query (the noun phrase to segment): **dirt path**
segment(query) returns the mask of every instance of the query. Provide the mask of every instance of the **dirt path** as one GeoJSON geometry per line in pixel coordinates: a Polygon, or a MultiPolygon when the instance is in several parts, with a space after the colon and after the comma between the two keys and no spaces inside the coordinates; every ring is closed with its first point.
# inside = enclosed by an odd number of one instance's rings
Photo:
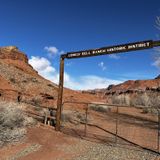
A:
{"type": "MultiPolygon", "coordinates": [[[[0,150],[0,160],[56,160],[155,160],[156,154],[143,150],[134,146],[129,147],[124,145],[113,145],[113,143],[106,142],[102,144],[100,141],[92,141],[92,139],[86,137],[86,138],[82,136],[81,138],[73,131],[67,134],[59,133],[54,131],[54,129],[49,127],[39,126],[40,127],[35,127],[28,130],[28,137],[24,143],[14,145],[6,147],[0,150]]],[[[157,160],[160,160],[160,157],[157,157],[157,160]]]]}

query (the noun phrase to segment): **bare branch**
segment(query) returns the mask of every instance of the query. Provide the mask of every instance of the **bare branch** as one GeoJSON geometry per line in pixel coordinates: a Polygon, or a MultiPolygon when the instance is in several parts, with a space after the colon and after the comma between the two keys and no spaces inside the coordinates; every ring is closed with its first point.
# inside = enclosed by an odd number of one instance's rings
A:
{"type": "Polygon", "coordinates": [[[156,19],[155,23],[156,21],[156,29],[157,27],[160,31],[160,16],[157,16],[156,19]]]}

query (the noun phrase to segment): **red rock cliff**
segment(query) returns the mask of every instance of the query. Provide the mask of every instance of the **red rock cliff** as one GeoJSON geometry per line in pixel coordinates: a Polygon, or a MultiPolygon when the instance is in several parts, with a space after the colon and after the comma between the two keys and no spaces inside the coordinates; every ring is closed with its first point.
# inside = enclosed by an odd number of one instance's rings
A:
{"type": "Polygon", "coordinates": [[[14,46],[9,46],[5,47],[1,47],[0,50],[0,59],[5,59],[18,60],[22,61],[26,63],[28,63],[28,59],[26,55],[18,50],[18,48],[14,46]]]}

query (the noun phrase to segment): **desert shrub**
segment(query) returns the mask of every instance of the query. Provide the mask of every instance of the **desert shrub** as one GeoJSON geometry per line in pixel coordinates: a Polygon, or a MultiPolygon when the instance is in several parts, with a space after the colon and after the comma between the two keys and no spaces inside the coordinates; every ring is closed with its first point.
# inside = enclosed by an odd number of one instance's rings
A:
{"type": "Polygon", "coordinates": [[[148,91],[149,92],[142,93],[126,94],[116,95],[112,95],[114,96],[110,97],[111,101],[112,104],[116,104],[123,105],[139,107],[160,107],[160,94],[158,92],[156,93],[148,91]]]}
{"type": "Polygon", "coordinates": [[[33,78],[35,77],[31,78],[31,81],[35,83],[36,83],[40,82],[35,78],[33,78]]]}
{"type": "Polygon", "coordinates": [[[0,146],[2,146],[8,143],[11,143],[16,142],[20,140],[25,137],[26,131],[26,127],[32,125],[33,125],[37,122],[36,121],[24,114],[21,108],[18,107],[18,103],[17,105],[13,103],[2,103],[4,104],[0,104],[0,146]]]}
{"type": "Polygon", "coordinates": [[[146,107],[144,108],[143,108],[142,112],[143,114],[147,114],[149,111],[147,107],[146,107]]]}
{"type": "Polygon", "coordinates": [[[112,96],[111,98],[112,104],[121,104],[121,100],[120,100],[119,96],[112,96]]]}
{"type": "Polygon", "coordinates": [[[85,114],[79,113],[77,114],[76,115],[76,119],[80,122],[84,122],[82,123],[86,122],[86,118],[85,114]]]}
{"type": "Polygon", "coordinates": [[[31,103],[36,106],[40,106],[43,100],[43,98],[39,95],[37,96],[36,96],[31,99],[31,103]]]}
{"type": "Polygon", "coordinates": [[[54,88],[55,87],[51,84],[47,84],[47,86],[54,88]]]}
{"type": "Polygon", "coordinates": [[[93,104],[89,106],[90,108],[91,109],[98,112],[107,112],[111,110],[109,107],[100,105],[95,105],[93,104]]]}
{"type": "Polygon", "coordinates": [[[160,114],[160,108],[159,110],[155,108],[149,107],[144,107],[142,111],[143,114],[147,114],[148,113],[158,116],[158,111],[160,114]]]}
{"type": "Polygon", "coordinates": [[[66,110],[64,111],[63,112],[61,118],[63,123],[64,122],[69,122],[75,124],[79,124],[81,122],[85,122],[86,118],[84,113],[81,113],[77,111],[72,111],[66,110]]]}
{"type": "Polygon", "coordinates": [[[61,118],[62,122],[69,122],[71,118],[71,115],[72,117],[71,111],[68,111],[64,110],[61,115],[61,118]]]}
{"type": "Polygon", "coordinates": [[[160,107],[160,96],[157,92],[157,95],[156,93],[148,92],[149,93],[145,92],[147,93],[139,94],[135,95],[131,100],[131,105],[134,106],[138,106],[153,107],[160,107]]]}
{"type": "Polygon", "coordinates": [[[150,102],[151,106],[160,108],[160,93],[154,94],[153,93],[149,95],[150,99],[150,102]]]}
{"type": "Polygon", "coordinates": [[[14,78],[10,78],[10,80],[12,83],[16,83],[16,80],[14,78]]]}
{"type": "Polygon", "coordinates": [[[126,94],[122,94],[118,95],[115,95],[111,97],[111,100],[113,104],[126,105],[128,105],[129,106],[131,101],[130,98],[130,96],[126,94]]]}
{"type": "Polygon", "coordinates": [[[27,80],[25,79],[21,82],[26,83],[27,83],[27,80]]]}

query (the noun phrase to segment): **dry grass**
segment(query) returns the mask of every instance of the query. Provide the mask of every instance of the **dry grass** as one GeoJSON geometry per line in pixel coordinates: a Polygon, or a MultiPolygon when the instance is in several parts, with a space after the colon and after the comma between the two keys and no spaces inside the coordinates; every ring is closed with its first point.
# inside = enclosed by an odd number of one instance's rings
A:
{"type": "Polygon", "coordinates": [[[158,93],[150,92],[147,92],[143,93],[135,93],[132,97],[132,95],[123,94],[119,95],[115,95],[111,97],[111,100],[113,104],[117,104],[130,106],[141,107],[158,107],[156,108],[160,107],[160,93],[156,92],[158,93]]]}
{"type": "Polygon", "coordinates": [[[4,103],[0,103],[0,146],[2,146],[9,143],[17,142],[23,138],[25,137],[26,131],[26,127],[33,125],[36,123],[34,119],[30,117],[29,117],[25,114],[24,113],[22,109],[24,107],[20,105],[15,103],[11,103],[3,102],[4,103]]]}
{"type": "Polygon", "coordinates": [[[89,107],[90,109],[95,111],[104,113],[112,111],[111,110],[111,108],[107,106],[94,104],[91,104],[89,107]]]}

